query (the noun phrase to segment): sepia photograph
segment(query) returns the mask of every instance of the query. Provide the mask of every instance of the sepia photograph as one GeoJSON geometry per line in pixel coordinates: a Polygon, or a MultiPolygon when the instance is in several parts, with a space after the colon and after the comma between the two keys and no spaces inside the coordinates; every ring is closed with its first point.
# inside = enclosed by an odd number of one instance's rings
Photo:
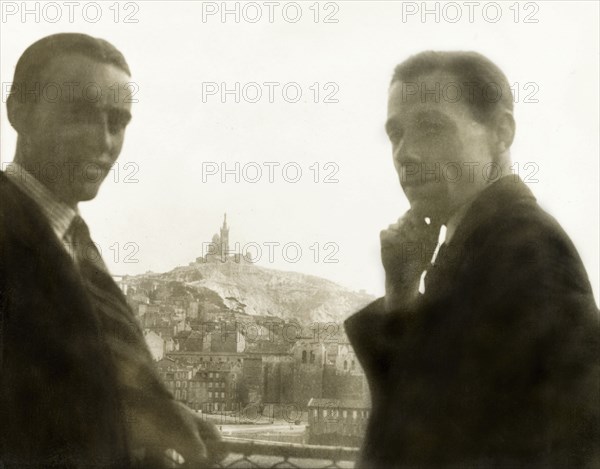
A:
{"type": "Polygon", "coordinates": [[[600,469],[600,3],[593,1],[164,1],[0,1],[0,469],[334,468],[354,469],[600,469]]]}

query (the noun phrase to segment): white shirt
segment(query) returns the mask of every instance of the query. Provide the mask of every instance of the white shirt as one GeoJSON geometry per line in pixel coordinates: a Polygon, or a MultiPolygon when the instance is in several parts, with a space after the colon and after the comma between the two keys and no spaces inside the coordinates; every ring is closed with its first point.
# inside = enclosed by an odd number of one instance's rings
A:
{"type": "MultiPolygon", "coordinates": [[[[471,205],[472,200],[470,200],[457,209],[449,219],[446,224],[441,226],[438,237],[438,241],[430,262],[431,265],[435,265],[436,260],[441,246],[445,243],[447,244],[453,236],[457,228],[471,205]]],[[[427,274],[427,269],[422,272],[418,289],[421,294],[425,294],[425,277],[427,274]]]]}

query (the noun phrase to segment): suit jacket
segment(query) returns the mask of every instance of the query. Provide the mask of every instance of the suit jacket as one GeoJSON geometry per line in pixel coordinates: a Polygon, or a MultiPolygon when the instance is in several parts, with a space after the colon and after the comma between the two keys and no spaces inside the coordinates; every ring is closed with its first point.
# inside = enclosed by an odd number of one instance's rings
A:
{"type": "Polygon", "coordinates": [[[507,176],[487,187],[471,205],[449,243],[439,252],[435,266],[427,272],[426,291],[412,311],[385,312],[382,298],[350,317],[345,323],[346,331],[369,380],[373,406],[362,451],[360,468],[418,467],[561,468],[599,467],[598,443],[599,435],[598,312],[586,272],[572,242],[555,220],[539,207],[529,189],[517,177],[507,176]]]}
{"type": "Polygon", "coordinates": [[[0,172],[0,466],[7,467],[127,467],[129,454],[125,422],[117,387],[116,370],[106,343],[100,319],[71,258],[34,202],[0,172]]]}

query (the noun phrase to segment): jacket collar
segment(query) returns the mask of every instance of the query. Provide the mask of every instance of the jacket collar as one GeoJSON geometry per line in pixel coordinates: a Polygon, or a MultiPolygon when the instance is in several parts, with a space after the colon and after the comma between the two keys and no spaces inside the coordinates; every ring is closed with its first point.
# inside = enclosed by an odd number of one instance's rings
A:
{"type": "Polygon", "coordinates": [[[8,165],[5,172],[6,177],[18,187],[18,189],[34,201],[48,221],[53,231],[59,240],[63,239],[71,223],[78,212],[57,199],[36,177],[22,166],[13,162],[8,165]]]}
{"type": "Polygon", "coordinates": [[[500,211],[505,212],[507,208],[521,201],[527,200],[535,202],[536,200],[531,191],[519,177],[518,175],[507,175],[496,181],[481,191],[481,192],[471,203],[448,245],[458,245],[465,242],[478,226],[482,225],[491,218],[497,215],[500,211]]]}

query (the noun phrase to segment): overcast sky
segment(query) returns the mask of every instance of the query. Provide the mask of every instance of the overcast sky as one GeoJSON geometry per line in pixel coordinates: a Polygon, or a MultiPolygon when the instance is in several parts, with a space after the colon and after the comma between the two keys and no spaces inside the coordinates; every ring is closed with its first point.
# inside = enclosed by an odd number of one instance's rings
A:
{"type": "MultiPolygon", "coordinates": [[[[469,49],[484,53],[501,67],[518,93],[515,105],[517,135],[511,151],[518,170],[545,209],[558,219],[577,247],[586,266],[598,301],[599,265],[598,2],[532,2],[519,4],[482,2],[471,11],[465,3],[427,4],[434,12],[422,17],[422,2],[289,2],[238,4],[239,23],[233,13],[221,18],[222,2],[154,2],[82,3],[72,9],[60,2],[45,8],[28,3],[32,12],[22,17],[22,2],[4,2],[1,29],[1,164],[12,161],[17,136],[6,120],[6,83],[10,83],[18,57],[35,40],[55,32],[78,31],[107,39],[120,49],[128,60],[137,88],[133,114],[117,169],[108,178],[97,199],[80,207],[110,268],[116,275],[166,271],[195,259],[222,223],[223,213],[227,211],[231,243],[256,256],[258,246],[263,250],[258,265],[319,275],[353,289],[383,294],[383,273],[379,259],[379,232],[409,208],[392,166],[391,149],[384,132],[387,88],[393,67],[411,54],[427,49],[469,49]],[[239,103],[234,93],[221,96],[222,82],[232,91],[239,82],[239,103]],[[234,170],[222,182],[222,169],[234,170]],[[268,258],[269,242],[273,248],[273,263],[268,258]],[[236,162],[239,166],[239,182],[235,182],[236,162]]],[[[227,5],[234,12],[237,1],[227,5]]]]}

